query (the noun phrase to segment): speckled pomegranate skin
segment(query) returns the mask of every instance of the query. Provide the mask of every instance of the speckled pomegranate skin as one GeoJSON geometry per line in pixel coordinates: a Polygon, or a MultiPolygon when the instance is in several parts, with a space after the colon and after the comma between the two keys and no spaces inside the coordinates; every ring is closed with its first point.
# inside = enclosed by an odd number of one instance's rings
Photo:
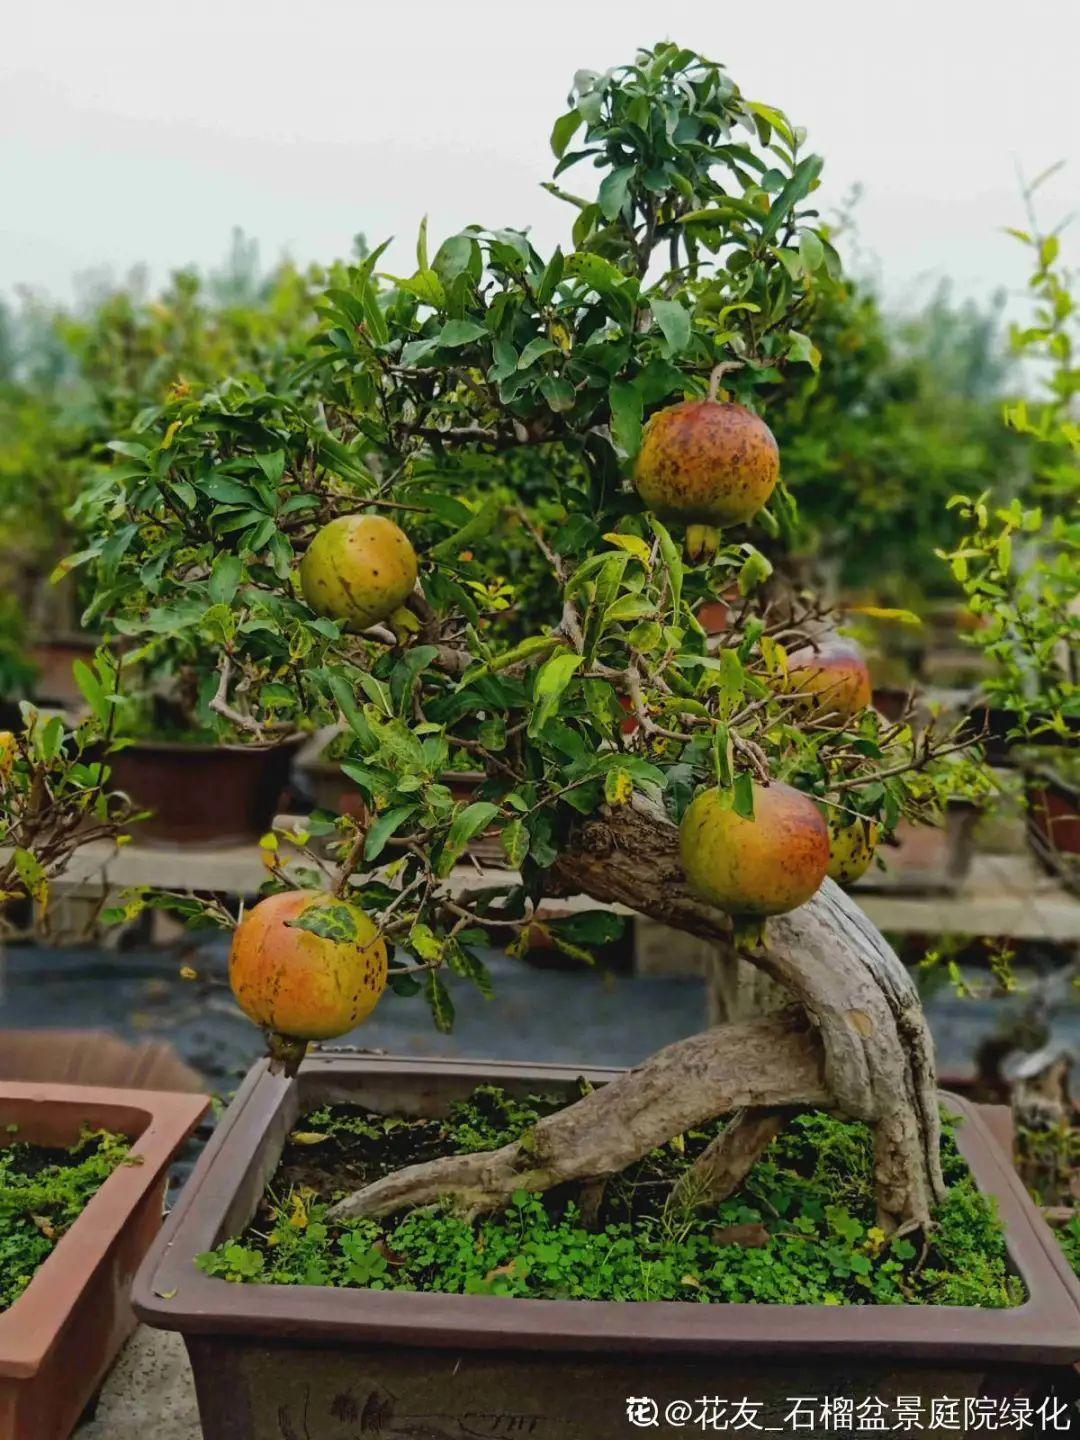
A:
{"type": "Polygon", "coordinates": [[[790,693],[805,696],[805,705],[799,708],[816,718],[831,719],[839,724],[851,719],[870,703],[872,698],[871,678],[866,662],[854,647],[835,645],[816,651],[810,648],[794,652],[788,657],[788,672],[787,687],[790,693]]]}
{"type": "Polygon", "coordinates": [[[872,862],[882,829],[878,823],[860,816],[851,817],[832,811],[828,824],[830,836],[830,861],[828,871],[829,877],[842,886],[851,885],[865,874],[872,862]]]}
{"type": "Polygon", "coordinates": [[[406,534],[392,521],[380,515],[363,514],[339,517],[319,529],[300,562],[301,587],[307,603],[320,614],[344,621],[353,629],[362,629],[386,618],[405,601],[415,586],[418,570],[416,555],[406,534]]]}
{"type": "Polygon", "coordinates": [[[646,426],[635,473],[636,488],[643,501],[662,516],[687,522],[727,526],[748,521],[768,500],[780,475],[779,449],[766,423],[743,405],[705,400],[684,401],[655,413],[646,426]]]}
{"type": "Polygon", "coordinates": [[[785,913],[807,902],[817,890],[827,873],[830,855],[828,826],[817,806],[805,794],[776,781],[768,786],[754,785],[754,819],[747,819],[721,806],[721,792],[712,789],[697,796],[686,811],[680,829],[680,853],[688,885],[699,896],[732,915],[763,916],[785,913]]]}
{"type": "Polygon", "coordinates": [[[235,933],[229,959],[230,985],[241,1008],[256,1024],[272,1032],[304,1040],[326,1040],[347,1033],[371,1013],[385,989],[387,976],[386,942],[376,936],[376,925],[357,905],[349,905],[360,942],[338,942],[286,924],[311,907],[343,902],[328,894],[310,891],[291,891],[266,897],[247,913],[235,933]]]}

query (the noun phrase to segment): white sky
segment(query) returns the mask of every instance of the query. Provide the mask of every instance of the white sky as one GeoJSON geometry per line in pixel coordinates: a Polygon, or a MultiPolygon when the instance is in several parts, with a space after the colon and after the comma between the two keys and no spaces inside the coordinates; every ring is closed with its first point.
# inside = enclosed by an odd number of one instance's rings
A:
{"type": "MultiPolygon", "coordinates": [[[[66,296],[74,273],[105,265],[118,274],[144,260],[158,280],[174,265],[219,263],[235,223],[260,240],[264,262],[286,250],[299,260],[344,254],[355,231],[400,237],[390,259],[408,267],[418,219],[427,210],[434,241],[465,223],[529,225],[544,246],[562,238],[571,212],[537,188],[552,166],[546,139],[577,67],[605,68],[631,59],[636,46],[669,37],[724,62],[748,96],[781,105],[827,158],[821,199],[828,208],[861,182],[860,243],[877,259],[888,296],[901,304],[926,293],[930,276],[952,275],[960,292],[984,296],[998,285],[1023,286],[1023,255],[999,227],[1021,221],[1015,166],[1031,175],[1062,157],[1070,163],[1044,194],[1045,217],[1056,220],[1080,200],[1080,0],[784,0],[696,3],[472,0],[113,0],[8,0],[0,9],[0,292],[24,283],[66,296]]],[[[567,177],[572,189],[596,184],[585,167],[567,177]]]]}

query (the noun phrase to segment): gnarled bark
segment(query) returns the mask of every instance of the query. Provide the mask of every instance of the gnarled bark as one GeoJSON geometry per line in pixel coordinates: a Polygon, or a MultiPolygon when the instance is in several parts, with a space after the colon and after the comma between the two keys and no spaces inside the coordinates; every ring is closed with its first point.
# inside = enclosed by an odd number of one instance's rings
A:
{"type": "Polygon", "coordinates": [[[721,1046],[711,1031],[668,1045],[639,1066],[560,1111],[539,1121],[523,1140],[494,1151],[451,1157],[408,1167],[380,1179],[344,1200],[332,1212],[333,1219],[362,1214],[377,1216],[451,1196],[461,1208],[476,1212],[502,1205],[516,1189],[545,1190],[564,1182],[612,1175],[685,1130],[744,1107],[828,1104],[829,1097],[823,1078],[823,1055],[818,1037],[797,1009],[782,1015],[726,1027],[721,1046]]]}
{"type": "MultiPolygon", "coordinates": [[[[721,1026],[670,1047],[615,1082],[538,1124],[523,1142],[489,1154],[455,1157],[405,1169],[360,1190],[337,1207],[337,1215],[377,1214],[447,1198],[473,1212],[500,1206],[515,1188],[545,1189],[564,1181],[609,1176],[688,1127],[743,1107],[826,1107],[874,1126],[878,1222],[887,1230],[924,1227],[944,1189],[938,1152],[939,1132],[932,1044],[913,983],[895,954],[853,901],[828,879],[816,896],[799,910],[769,920],[763,945],[743,956],[792,997],[811,1033],[794,1027],[790,1013],[721,1026]]],[[[586,894],[604,903],[621,903],[653,919],[723,945],[731,941],[729,917],[688,891],[679,858],[677,830],[657,807],[639,797],[583,824],[550,872],[548,891],[552,895],[586,894]]]]}

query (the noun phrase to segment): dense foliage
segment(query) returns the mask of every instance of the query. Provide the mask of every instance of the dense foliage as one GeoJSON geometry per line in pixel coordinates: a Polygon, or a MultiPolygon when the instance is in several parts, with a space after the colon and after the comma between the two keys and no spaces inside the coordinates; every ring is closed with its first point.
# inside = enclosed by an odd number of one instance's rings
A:
{"type": "MultiPolygon", "coordinates": [[[[1080,719],[1080,602],[1080,419],[1077,414],[1080,368],[1077,362],[1078,310],[1074,277],[1063,262],[1058,232],[1041,233],[1032,209],[1029,229],[1012,232],[1031,253],[1032,324],[1013,329],[1013,348],[1027,360],[1041,387],[1036,400],[1019,399],[1005,408],[1005,421],[1027,444],[1033,475],[1032,494],[1003,505],[989,492],[952,501],[965,524],[966,536],[946,557],[967,596],[969,608],[983,623],[974,638],[996,667],[984,686],[989,700],[1012,713],[1015,735],[1031,740],[1066,736],[1080,719]]],[[[1026,192],[1030,208],[1037,181],[1026,192]]]]}
{"type": "MultiPolygon", "coordinates": [[[[821,624],[815,604],[770,581],[771,564],[742,528],[726,534],[716,554],[684,559],[679,534],[643,508],[629,481],[646,419],[667,403],[718,389],[754,407],[819,364],[819,350],[799,323],[840,267],[815,209],[821,162],[782,113],[746,99],[719,66],[667,44],[614,71],[578,73],[569,109],[554,126],[555,190],[574,208],[569,247],[541,256],[523,231],[469,227],[432,248],[422,224],[411,276],[380,272],[381,246],[324,290],[311,357],[276,385],[260,375],[173,397],[136,418],[83,505],[94,534],[79,557],[97,584],[91,613],[133,644],[125,668],[174,665],[173,703],[190,726],[224,738],[264,741],[300,724],[344,723],[343,769],[362,794],[366,818],[340,822],[340,854],[355,873],[356,895],[419,960],[392,973],[398,988],[424,988],[439,1024],[450,1024],[450,1002],[437,971],[446,963],[486,984],[474,945],[488,933],[524,930],[544,877],[581,817],[645,794],[679,820],[697,785],[715,783],[740,814],[750,813],[754,778],[784,778],[837,809],[882,817],[932,813],[936,796],[926,772],[950,746],[865,710],[843,727],[806,721],[786,687],[787,655],[821,624]],[[383,622],[357,633],[305,603],[295,565],[321,525],[356,511],[393,516],[406,530],[421,563],[418,593],[383,622]],[[494,830],[524,882],[507,894],[452,902],[442,883],[475,834],[494,830]],[[542,573],[554,625],[527,613],[506,624],[519,597],[491,537],[512,522],[542,573]],[[705,597],[737,594],[729,630],[711,644],[693,613],[705,597]],[[466,762],[487,776],[476,800],[455,803],[444,772],[466,762]],[[601,173],[595,195],[564,192],[563,174],[587,161],[601,173]],[[396,857],[388,877],[362,876],[396,857]]],[[[324,852],[303,835],[273,852],[274,884],[325,884],[324,852]]],[[[782,483],[756,523],[768,536],[789,503],[782,483]]]]}
{"type": "Polygon", "coordinates": [[[686,1134],[610,1181],[596,1223],[585,1223],[579,1195],[517,1193],[504,1211],[473,1223],[445,1209],[425,1209],[387,1221],[328,1222],[329,1177],[362,1172],[368,1179],[407,1158],[493,1148],[518,1138],[558,1103],[540,1096],[523,1103],[492,1087],[484,1087],[453,1108],[445,1122],[416,1121],[330,1106],[306,1117],[291,1138],[261,1214],[244,1235],[199,1258],[204,1272],[236,1282],[323,1285],[554,1298],[805,1304],[952,1304],[997,1307],[1021,1303],[1023,1286],[1008,1273],[1002,1230],[991,1201],[976,1191],[947,1126],[942,1155],[950,1188],[926,1257],[909,1238],[888,1238],[874,1224],[872,1140],[866,1127],[818,1114],[800,1116],[773,1142],[738,1192],[722,1203],[689,1213],[670,1213],[663,1197],[717,1129],[686,1134]]]}
{"type": "Polygon", "coordinates": [[[1009,375],[997,304],[984,310],[971,304],[953,305],[944,287],[922,308],[902,317],[885,313],[870,284],[845,276],[820,290],[813,314],[813,332],[822,356],[818,370],[778,394],[768,416],[782,448],[786,480],[799,507],[791,534],[783,538],[797,556],[814,558],[820,578],[834,589],[856,589],[882,605],[921,609],[926,595],[955,596],[955,581],[929,559],[947,532],[946,504],[955,493],[992,487],[1005,500],[1025,483],[1016,442],[1000,424],[1000,403],[1009,375]]]}
{"type": "Polygon", "coordinates": [[[125,1137],[99,1130],[85,1132],[69,1150],[49,1149],[13,1138],[0,1151],[0,1313],[15,1303],[66,1230],[77,1219],[94,1193],[130,1152],[130,1141],[125,1137]]]}
{"type": "MultiPolygon", "coordinates": [[[[108,455],[105,442],[171,395],[197,393],[224,375],[254,373],[273,377],[304,343],[312,328],[312,287],[327,280],[324,271],[302,272],[287,262],[263,276],[251,245],[237,233],[228,265],[204,278],[192,271],[178,271],[160,293],[150,296],[138,276],[122,286],[96,284],[68,308],[25,295],[19,307],[0,305],[0,569],[7,600],[0,618],[0,657],[6,647],[18,656],[31,636],[77,626],[83,599],[69,585],[54,589],[46,581],[65,555],[78,547],[81,531],[79,504],[93,467],[108,455]]],[[[30,676],[0,661],[0,695],[26,690],[30,676]]]]}

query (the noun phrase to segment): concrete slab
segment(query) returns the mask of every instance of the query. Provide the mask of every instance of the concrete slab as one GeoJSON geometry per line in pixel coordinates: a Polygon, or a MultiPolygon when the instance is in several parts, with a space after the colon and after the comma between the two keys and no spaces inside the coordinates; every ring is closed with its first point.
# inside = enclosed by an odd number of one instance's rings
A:
{"type": "Polygon", "coordinates": [[[183,1341],[178,1334],[141,1327],[132,1336],[102,1388],[93,1417],[77,1427],[72,1440],[191,1440],[202,1440],[193,1381],[183,1341]]]}

